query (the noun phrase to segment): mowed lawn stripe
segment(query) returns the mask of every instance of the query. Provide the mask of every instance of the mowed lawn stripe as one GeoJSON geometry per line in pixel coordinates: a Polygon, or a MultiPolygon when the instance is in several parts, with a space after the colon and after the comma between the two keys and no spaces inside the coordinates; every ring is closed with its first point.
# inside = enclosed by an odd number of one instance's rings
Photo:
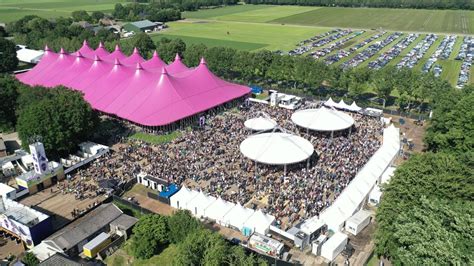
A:
{"type": "Polygon", "coordinates": [[[208,21],[204,22],[196,21],[180,21],[168,23],[170,27],[162,32],[165,34],[204,38],[225,40],[230,41],[245,42],[263,44],[267,45],[264,49],[275,50],[279,49],[288,51],[294,48],[301,40],[306,39],[329,30],[328,28],[323,28],[299,26],[286,26],[262,23],[249,23],[225,21],[208,21]]]}
{"type": "Polygon", "coordinates": [[[180,35],[166,34],[153,35],[152,38],[155,42],[163,38],[176,39],[180,39],[184,41],[187,45],[196,44],[203,44],[209,47],[227,47],[242,50],[250,51],[259,49],[263,48],[267,46],[267,44],[255,43],[246,42],[232,41],[217,39],[206,38],[198,37],[193,37],[180,35]]]}
{"type": "Polygon", "coordinates": [[[191,11],[193,12],[186,11],[182,13],[183,18],[202,19],[214,19],[217,17],[239,13],[244,13],[250,12],[255,10],[266,9],[273,7],[269,5],[236,5],[234,6],[229,6],[222,8],[207,9],[203,9],[196,11],[191,11]]]}
{"type": "Polygon", "coordinates": [[[331,27],[360,28],[380,28],[392,30],[409,31],[462,33],[474,34],[473,25],[474,21],[474,11],[450,10],[430,10],[408,9],[367,8],[351,8],[325,7],[319,9],[297,14],[282,18],[276,19],[270,22],[277,23],[298,24],[331,27]]]}
{"type": "Polygon", "coordinates": [[[253,9],[246,12],[239,12],[213,17],[217,20],[230,21],[255,22],[269,22],[276,19],[289,16],[306,12],[318,9],[321,7],[312,7],[290,6],[267,6],[268,8],[253,9]]]}

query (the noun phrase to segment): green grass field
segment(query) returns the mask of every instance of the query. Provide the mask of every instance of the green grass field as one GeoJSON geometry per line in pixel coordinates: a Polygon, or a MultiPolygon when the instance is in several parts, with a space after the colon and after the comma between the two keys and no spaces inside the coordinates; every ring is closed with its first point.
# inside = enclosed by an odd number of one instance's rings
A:
{"type": "Polygon", "coordinates": [[[113,10],[115,3],[126,2],[126,0],[0,0],[0,22],[6,23],[17,20],[26,15],[36,15],[47,18],[53,18],[63,16],[69,16],[72,11],[80,10],[93,11],[108,11],[113,10]]]}
{"type": "Polygon", "coordinates": [[[407,9],[367,8],[308,7],[286,6],[239,5],[237,6],[183,13],[185,18],[194,19],[201,19],[225,21],[258,22],[266,22],[282,24],[294,24],[311,26],[330,27],[361,28],[371,29],[374,28],[382,28],[390,30],[453,33],[474,34],[474,11],[454,10],[429,10],[407,9]]]}
{"type": "Polygon", "coordinates": [[[263,48],[270,50],[292,50],[298,42],[302,40],[330,30],[327,28],[311,27],[292,25],[283,25],[263,23],[240,22],[228,21],[196,21],[181,21],[168,23],[169,28],[158,35],[183,38],[183,39],[192,37],[192,43],[201,42],[210,46],[215,46],[220,44],[218,42],[225,41],[224,45],[244,50],[253,50],[263,48]],[[195,39],[200,38],[201,40],[195,39]]]}
{"type": "Polygon", "coordinates": [[[148,143],[155,144],[160,144],[167,143],[173,140],[181,135],[182,134],[178,131],[174,131],[170,133],[162,135],[149,134],[141,132],[137,132],[129,137],[131,139],[140,140],[148,143]]]}

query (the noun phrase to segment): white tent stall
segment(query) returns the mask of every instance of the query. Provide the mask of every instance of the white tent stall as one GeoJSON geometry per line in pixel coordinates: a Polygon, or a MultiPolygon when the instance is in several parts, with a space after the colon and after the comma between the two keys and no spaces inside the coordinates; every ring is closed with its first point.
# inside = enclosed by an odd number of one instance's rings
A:
{"type": "Polygon", "coordinates": [[[362,108],[357,105],[355,101],[354,100],[350,106],[350,110],[349,108],[350,111],[358,112],[362,110],[362,108]]]}
{"type": "Polygon", "coordinates": [[[334,261],[334,260],[344,249],[348,241],[348,238],[346,234],[339,232],[337,232],[329,238],[322,246],[321,251],[321,256],[330,261],[334,261]]]}
{"type": "Polygon", "coordinates": [[[224,216],[236,205],[233,203],[227,202],[220,198],[217,198],[214,202],[209,205],[205,212],[206,216],[210,219],[214,220],[215,222],[219,224],[223,224],[224,218],[224,216]]]}
{"type": "Polygon", "coordinates": [[[195,197],[196,197],[198,193],[194,191],[192,191],[183,186],[179,191],[172,196],[170,198],[170,205],[175,208],[178,209],[186,209],[187,205],[187,203],[195,197]]]}
{"type": "Polygon", "coordinates": [[[340,103],[337,103],[335,107],[340,109],[349,110],[350,110],[350,106],[348,105],[341,99],[339,102],[340,103]]]}
{"type": "Polygon", "coordinates": [[[371,213],[365,210],[360,210],[346,221],[345,230],[355,236],[360,233],[363,229],[369,225],[371,218],[371,213]]]}
{"type": "Polygon", "coordinates": [[[244,224],[244,229],[243,227],[244,235],[250,235],[254,232],[265,235],[267,233],[270,226],[275,220],[275,217],[264,213],[260,210],[256,210],[253,214],[244,224]]]}
{"type": "Polygon", "coordinates": [[[331,97],[324,103],[325,106],[330,107],[336,107],[337,105],[333,100],[331,97]]]}
{"type": "Polygon", "coordinates": [[[275,120],[261,116],[258,117],[249,119],[244,122],[245,127],[251,130],[256,131],[266,131],[274,129],[277,125],[277,123],[275,120]]]}
{"type": "Polygon", "coordinates": [[[310,158],[314,151],[313,145],[307,140],[299,136],[287,133],[279,132],[273,132],[271,133],[267,133],[252,135],[243,141],[240,146],[240,150],[243,155],[256,163],[261,163],[271,165],[283,165],[286,175],[286,166],[290,164],[298,163],[306,160],[310,158]]]}
{"type": "Polygon", "coordinates": [[[298,111],[292,114],[291,119],[295,124],[308,130],[320,131],[329,132],[339,131],[347,129],[353,126],[355,121],[351,116],[343,112],[332,109],[323,107],[316,109],[307,109],[298,111]]]}
{"type": "Polygon", "coordinates": [[[201,191],[193,199],[186,204],[186,209],[190,211],[192,215],[196,216],[197,217],[204,217],[206,216],[205,212],[208,206],[212,204],[216,199],[215,197],[205,195],[202,191],[201,191]]]}
{"type": "Polygon", "coordinates": [[[223,218],[223,222],[225,226],[231,226],[237,228],[240,232],[243,228],[245,223],[248,219],[254,212],[254,210],[246,208],[239,204],[236,204],[223,218]]]}

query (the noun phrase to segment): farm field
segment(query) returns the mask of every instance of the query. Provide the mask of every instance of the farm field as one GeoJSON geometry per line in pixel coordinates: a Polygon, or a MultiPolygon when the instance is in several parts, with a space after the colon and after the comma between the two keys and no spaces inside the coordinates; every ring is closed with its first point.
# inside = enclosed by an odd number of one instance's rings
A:
{"type": "Polygon", "coordinates": [[[36,15],[47,18],[53,18],[61,16],[69,16],[72,11],[80,10],[93,11],[109,11],[113,10],[115,3],[123,3],[127,1],[123,0],[50,0],[0,0],[0,22],[5,23],[13,21],[27,15],[36,15]]]}
{"type": "Polygon", "coordinates": [[[192,21],[181,21],[168,23],[169,28],[159,34],[159,36],[169,36],[173,38],[179,37],[184,39],[189,37],[193,37],[192,41],[197,41],[196,38],[201,38],[204,44],[212,46],[216,46],[214,42],[225,41],[224,45],[244,50],[253,50],[262,48],[270,50],[292,50],[298,42],[302,40],[330,30],[328,28],[312,27],[275,24],[225,21],[192,21]]]}
{"type": "Polygon", "coordinates": [[[371,29],[374,28],[382,28],[387,30],[410,31],[432,32],[449,33],[474,34],[474,11],[454,10],[429,10],[407,9],[365,8],[310,7],[259,5],[240,5],[236,6],[192,12],[187,12],[182,15],[189,19],[201,19],[225,21],[258,22],[285,24],[294,24],[311,26],[330,27],[359,28],[371,29]]]}

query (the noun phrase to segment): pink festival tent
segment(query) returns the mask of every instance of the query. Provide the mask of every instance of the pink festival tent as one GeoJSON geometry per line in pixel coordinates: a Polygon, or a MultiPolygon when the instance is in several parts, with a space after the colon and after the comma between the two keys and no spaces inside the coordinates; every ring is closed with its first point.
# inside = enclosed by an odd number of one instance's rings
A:
{"type": "Polygon", "coordinates": [[[90,48],[85,41],[83,45],[77,52],[70,54],[61,49],[60,53],[55,53],[45,46],[45,53],[40,62],[30,71],[16,75],[17,79],[24,83],[32,86],[37,85],[52,87],[62,85],[82,92],[85,98],[93,108],[106,113],[111,114],[144,126],[163,126],[204,111],[249,94],[251,88],[225,81],[214,75],[208,68],[204,58],[196,68],[189,68],[183,64],[179,56],[169,65],[165,64],[155,52],[152,58],[147,61],[140,56],[137,49],[128,57],[120,51],[120,47],[116,47],[114,52],[108,53],[102,44],[95,50],[90,48]]]}

